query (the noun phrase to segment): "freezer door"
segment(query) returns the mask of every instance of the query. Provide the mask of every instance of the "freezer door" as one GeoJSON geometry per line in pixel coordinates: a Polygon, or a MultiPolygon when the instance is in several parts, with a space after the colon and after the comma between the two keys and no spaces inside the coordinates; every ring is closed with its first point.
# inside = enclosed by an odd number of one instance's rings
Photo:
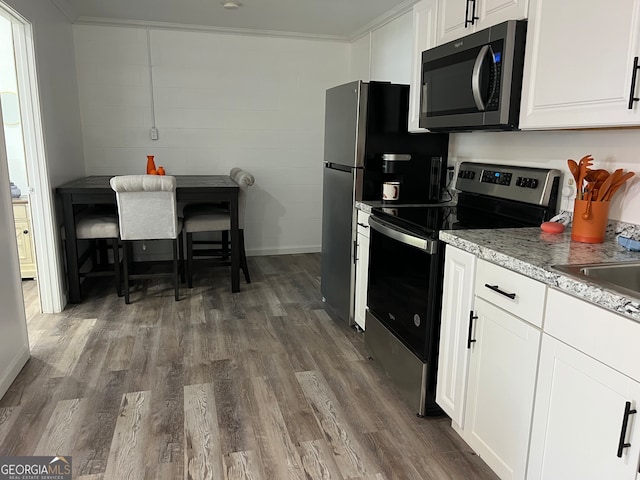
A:
{"type": "Polygon", "coordinates": [[[326,93],[325,114],[325,130],[324,161],[352,167],[364,166],[364,148],[366,109],[366,102],[360,100],[366,97],[368,85],[358,81],[328,89],[326,93]]]}
{"type": "Polygon", "coordinates": [[[353,258],[353,237],[354,185],[357,174],[361,174],[361,169],[353,169],[339,170],[325,165],[323,180],[322,246],[321,269],[321,292],[326,302],[338,316],[350,324],[352,323],[353,299],[353,292],[355,276],[353,258]]]}

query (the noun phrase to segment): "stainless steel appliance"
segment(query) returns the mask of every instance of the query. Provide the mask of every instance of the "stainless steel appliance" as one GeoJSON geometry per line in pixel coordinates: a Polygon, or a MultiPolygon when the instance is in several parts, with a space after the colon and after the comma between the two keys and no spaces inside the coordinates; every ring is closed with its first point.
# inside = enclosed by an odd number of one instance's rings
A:
{"type": "MultiPolygon", "coordinates": [[[[356,237],[354,206],[356,200],[381,200],[384,177],[382,155],[396,152],[410,156],[409,166],[430,170],[431,158],[435,157],[445,164],[448,146],[448,134],[411,135],[407,131],[409,86],[380,82],[365,83],[358,81],[329,89],[326,93],[322,232],[321,290],[324,299],[338,316],[352,324],[353,320],[354,285],[354,242],[356,237]]],[[[403,195],[410,199],[412,189],[401,184],[400,189],[403,195]]],[[[416,199],[429,200],[417,194],[416,199]]]]}
{"type": "Polygon", "coordinates": [[[560,174],[559,170],[462,162],[459,167],[455,188],[459,190],[457,206],[424,205],[387,208],[373,208],[370,220],[370,249],[365,344],[373,360],[382,367],[420,416],[441,413],[435,402],[435,396],[444,258],[444,249],[438,238],[438,231],[445,229],[525,227],[538,226],[553,216],[556,209],[560,174]]]}
{"type": "Polygon", "coordinates": [[[526,20],[511,20],[423,52],[420,114],[419,125],[432,131],[507,130],[518,129],[525,48],[526,20]]]}

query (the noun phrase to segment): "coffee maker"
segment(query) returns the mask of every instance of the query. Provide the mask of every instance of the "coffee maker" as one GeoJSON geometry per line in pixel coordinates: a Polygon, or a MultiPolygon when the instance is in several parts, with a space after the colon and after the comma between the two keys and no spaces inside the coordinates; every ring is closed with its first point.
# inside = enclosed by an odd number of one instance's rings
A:
{"type": "Polygon", "coordinates": [[[441,193],[446,181],[446,159],[442,156],[429,156],[411,153],[383,153],[382,158],[382,200],[386,203],[419,204],[441,202],[441,193]]]}

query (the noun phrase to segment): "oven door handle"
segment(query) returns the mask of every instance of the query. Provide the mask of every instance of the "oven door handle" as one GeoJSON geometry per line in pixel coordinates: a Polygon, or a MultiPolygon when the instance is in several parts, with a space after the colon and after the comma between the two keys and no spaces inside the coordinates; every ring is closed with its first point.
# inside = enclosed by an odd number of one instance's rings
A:
{"type": "Polygon", "coordinates": [[[425,239],[410,233],[404,230],[400,230],[388,223],[376,218],[370,217],[369,220],[369,224],[373,230],[377,231],[383,235],[407,245],[420,249],[428,254],[433,255],[437,252],[437,240],[429,239],[425,239]]]}

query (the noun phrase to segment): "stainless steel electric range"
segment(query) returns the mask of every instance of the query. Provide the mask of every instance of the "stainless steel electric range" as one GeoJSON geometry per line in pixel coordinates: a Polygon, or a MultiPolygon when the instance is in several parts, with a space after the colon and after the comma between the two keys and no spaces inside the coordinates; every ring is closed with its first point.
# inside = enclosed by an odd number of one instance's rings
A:
{"type": "Polygon", "coordinates": [[[444,245],[438,239],[439,231],[453,229],[525,227],[538,226],[556,213],[560,175],[559,170],[463,162],[458,169],[455,186],[458,193],[457,205],[386,206],[372,209],[369,221],[371,231],[365,343],[372,360],[379,364],[414,408],[419,416],[440,414],[441,410],[435,402],[435,397],[444,259],[444,245]]]}

